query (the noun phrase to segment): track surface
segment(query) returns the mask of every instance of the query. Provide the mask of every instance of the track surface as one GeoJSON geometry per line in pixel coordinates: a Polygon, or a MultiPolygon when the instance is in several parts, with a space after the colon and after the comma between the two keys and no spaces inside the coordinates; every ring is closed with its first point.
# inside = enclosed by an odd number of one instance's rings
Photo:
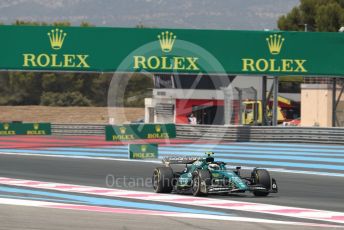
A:
{"type": "Polygon", "coordinates": [[[159,230],[163,229],[168,230],[184,229],[201,230],[212,230],[221,227],[221,229],[260,230],[272,229],[295,230],[312,230],[314,227],[287,225],[276,225],[251,223],[226,221],[219,221],[196,219],[183,219],[170,217],[150,216],[148,221],[146,216],[134,215],[115,214],[71,211],[50,209],[48,210],[39,208],[10,206],[3,205],[0,209],[1,230],[44,229],[58,230],[62,229],[85,230],[115,230],[119,229],[128,230],[134,229],[147,230],[159,230]]]}
{"type": "MultiPolygon", "coordinates": [[[[265,166],[277,169],[271,173],[278,181],[280,192],[265,198],[256,198],[251,195],[211,196],[209,198],[234,201],[260,203],[340,212],[344,212],[343,202],[344,198],[343,190],[344,184],[342,173],[344,146],[313,146],[307,145],[298,147],[269,145],[265,146],[256,144],[218,145],[206,144],[201,148],[185,141],[183,145],[172,145],[164,146],[161,154],[166,155],[172,151],[182,154],[188,152],[192,155],[196,155],[207,149],[219,150],[221,157],[230,162],[242,161],[244,166],[252,167],[255,161],[270,161],[275,163],[265,166]],[[299,167],[286,166],[285,162],[290,163],[297,163],[299,167]],[[261,153],[264,147],[269,154],[261,153]],[[309,165],[315,166],[310,169],[309,165]],[[232,155],[236,152],[237,156],[232,155]]],[[[114,146],[100,147],[104,144],[101,140],[91,143],[88,139],[73,138],[68,142],[51,143],[51,139],[45,139],[40,145],[38,140],[36,144],[34,139],[26,139],[21,143],[11,139],[0,138],[0,145],[4,148],[0,151],[7,154],[0,154],[0,177],[23,179],[107,188],[113,188],[137,191],[152,191],[150,183],[145,184],[141,181],[150,181],[152,170],[159,164],[150,162],[136,162],[119,160],[126,157],[126,146],[114,146]],[[86,154],[107,154],[104,159],[86,154]],[[31,155],[18,155],[26,152],[31,155]],[[16,149],[9,147],[17,145],[16,149]],[[119,179],[114,183],[113,178],[119,179]],[[77,156],[81,158],[69,158],[77,156]]],[[[203,229],[213,229],[218,221],[210,220],[184,219],[162,216],[150,216],[148,223],[144,216],[138,215],[110,214],[106,213],[86,213],[77,211],[48,209],[49,211],[39,208],[0,205],[0,216],[4,217],[12,212],[21,218],[5,218],[1,225],[0,229],[20,229],[24,226],[30,226],[34,229],[43,229],[46,224],[53,225],[57,229],[109,229],[109,225],[116,229],[143,229],[147,226],[151,227],[162,222],[170,223],[172,228],[203,229]],[[94,225],[87,225],[87,221],[78,221],[92,217],[98,223],[94,225]],[[70,227],[51,217],[54,215],[58,216],[70,227]]],[[[23,199],[69,203],[82,202],[91,205],[104,201],[102,205],[109,206],[113,200],[98,200],[102,197],[94,195],[80,195],[67,192],[50,192],[33,188],[26,188],[4,185],[0,185],[0,198],[23,199]]],[[[286,221],[321,223],[330,223],[325,221],[308,220],[262,213],[255,213],[236,210],[221,210],[213,208],[194,207],[187,204],[167,204],[159,202],[135,201],[123,197],[118,202],[126,202],[127,208],[131,205],[141,208],[148,205],[153,209],[167,211],[172,209],[181,212],[200,213],[204,212],[219,213],[231,216],[286,221]]],[[[234,226],[239,229],[267,229],[307,229],[305,226],[301,227],[275,224],[271,227],[269,223],[261,223],[257,224],[228,221],[220,221],[222,226],[234,226]]]]}
{"type": "MultiPolygon", "coordinates": [[[[119,178],[116,188],[144,191],[153,191],[149,183],[146,187],[140,183],[137,186],[130,182],[139,178],[150,180],[153,169],[158,165],[154,163],[144,163],[120,161],[91,160],[87,159],[75,159],[55,158],[24,156],[6,156],[1,156],[0,167],[0,174],[5,177],[18,178],[47,181],[103,187],[107,187],[106,180],[108,175],[108,179],[112,180],[111,177],[119,178]]],[[[269,197],[265,198],[256,198],[250,195],[236,195],[230,196],[230,199],[254,202],[262,202],[271,204],[275,204],[336,211],[344,212],[344,207],[342,202],[337,201],[344,201],[343,187],[344,189],[344,180],[340,177],[295,174],[272,172],[272,176],[277,178],[280,192],[269,197]]],[[[108,184],[113,185],[112,181],[108,184]]],[[[213,196],[215,199],[219,196],[213,196]]],[[[221,196],[222,200],[225,197],[221,196]]]]}

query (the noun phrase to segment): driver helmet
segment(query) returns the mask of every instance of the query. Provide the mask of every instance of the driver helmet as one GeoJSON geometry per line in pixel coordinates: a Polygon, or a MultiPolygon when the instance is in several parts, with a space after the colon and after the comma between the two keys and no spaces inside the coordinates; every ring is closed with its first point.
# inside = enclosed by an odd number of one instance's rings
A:
{"type": "Polygon", "coordinates": [[[206,152],[205,154],[207,155],[206,160],[207,163],[211,163],[214,162],[214,156],[213,158],[214,153],[212,152],[206,152]]]}
{"type": "Polygon", "coordinates": [[[220,166],[218,164],[212,163],[208,165],[208,169],[211,170],[220,170],[220,166]]]}

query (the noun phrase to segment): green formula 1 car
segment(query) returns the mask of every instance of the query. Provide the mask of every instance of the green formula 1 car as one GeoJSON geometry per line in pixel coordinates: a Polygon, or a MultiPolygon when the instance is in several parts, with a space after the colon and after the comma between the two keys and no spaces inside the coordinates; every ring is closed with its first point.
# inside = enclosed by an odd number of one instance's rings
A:
{"type": "Polygon", "coordinates": [[[227,169],[225,162],[218,162],[214,161],[213,153],[209,152],[205,158],[183,157],[175,157],[165,158],[163,162],[165,166],[156,168],[153,173],[153,188],[156,193],[186,193],[190,192],[195,196],[200,196],[215,193],[227,194],[230,193],[243,193],[247,191],[253,192],[254,196],[266,196],[270,193],[277,193],[278,191],[276,180],[272,178],[267,170],[258,168],[253,169],[250,177],[241,177],[240,172],[241,167],[238,167],[234,170],[227,169]],[[186,166],[184,170],[180,172],[174,172],[171,166],[174,164],[185,164],[186,166]]]}

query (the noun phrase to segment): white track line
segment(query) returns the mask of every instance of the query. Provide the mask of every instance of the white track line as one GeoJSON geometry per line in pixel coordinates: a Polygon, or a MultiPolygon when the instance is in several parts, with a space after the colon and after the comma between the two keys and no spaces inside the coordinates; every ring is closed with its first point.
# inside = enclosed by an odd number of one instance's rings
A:
{"type": "Polygon", "coordinates": [[[51,202],[16,199],[0,198],[0,204],[8,205],[12,205],[33,207],[37,207],[59,209],[67,210],[84,211],[98,212],[105,213],[128,214],[134,214],[158,216],[174,217],[183,218],[190,218],[208,220],[213,220],[236,221],[243,222],[262,223],[300,226],[332,228],[344,228],[343,226],[324,224],[318,224],[302,222],[280,221],[265,219],[225,216],[212,215],[200,214],[184,213],[170,212],[157,211],[137,209],[116,208],[96,206],[80,205],[51,202]]]}
{"type": "Polygon", "coordinates": [[[147,201],[166,202],[176,204],[189,205],[212,208],[230,210],[234,210],[251,212],[269,214],[296,218],[300,218],[321,221],[327,221],[337,223],[344,223],[344,212],[339,212],[302,208],[276,205],[228,200],[196,197],[184,196],[172,194],[160,194],[148,192],[133,191],[117,189],[113,189],[98,187],[84,186],[68,184],[44,182],[40,181],[25,180],[0,177],[0,184],[15,186],[28,187],[38,189],[44,189],[75,193],[98,195],[110,197],[143,200],[147,201]]]}

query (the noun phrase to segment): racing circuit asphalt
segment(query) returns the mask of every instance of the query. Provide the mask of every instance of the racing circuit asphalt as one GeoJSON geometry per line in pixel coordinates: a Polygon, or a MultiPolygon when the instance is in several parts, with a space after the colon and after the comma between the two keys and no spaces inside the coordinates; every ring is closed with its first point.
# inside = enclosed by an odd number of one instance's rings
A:
{"type": "MultiPolygon", "coordinates": [[[[233,221],[236,217],[253,218],[257,220],[262,220],[303,222],[319,224],[331,224],[318,218],[312,219],[289,217],[285,215],[275,215],[265,212],[250,212],[239,209],[226,209],[211,207],[194,206],[187,203],[160,202],[155,200],[133,199],[129,197],[107,197],[101,194],[73,192],[69,190],[48,190],[29,185],[24,187],[7,184],[1,180],[5,178],[12,178],[52,183],[60,183],[126,190],[152,192],[150,181],[153,169],[160,164],[150,162],[138,161],[127,161],[126,156],[126,146],[111,146],[100,137],[5,137],[0,140],[1,150],[0,158],[0,229],[138,229],[214,229],[219,227],[241,229],[315,229],[307,226],[297,226],[292,224],[282,225],[268,222],[260,223],[233,221]],[[36,202],[45,202],[62,204],[88,205],[91,210],[97,207],[122,208],[130,208],[128,214],[118,213],[108,213],[97,211],[64,210],[40,206],[34,207],[36,202]],[[194,213],[210,212],[212,216],[220,215],[228,217],[226,221],[220,220],[181,218],[161,215],[157,216],[147,214],[139,215],[130,213],[134,210],[149,210],[149,209],[161,212],[194,213]],[[115,185],[112,179],[117,179],[115,185]],[[109,179],[108,186],[105,178],[109,179]],[[99,155],[106,158],[98,158],[99,155]],[[146,180],[147,184],[142,183],[146,180]]],[[[342,172],[343,146],[280,145],[259,145],[252,143],[240,143],[228,145],[217,145],[213,147],[202,144],[191,145],[178,143],[175,145],[163,146],[160,152],[163,158],[168,152],[201,154],[204,148],[211,148],[221,156],[231,165],[238,165],[243,162],[249,162],[246,166],[259,166],[264,158],[269,161],[276,170],[271,171],[272,176],[276,178],[279,186],[279,193],[263,198],[257,198],[249,193],[239,195],[221,196],[212,195],[208,198],[219,199],[218,203],[235,201],[250,202],[266,208],[265,204],[279,205],[287,212],[289,207],[306,208],[330,211],[344,212],[343,176],[342,172]],[[285,168],[289,171],[279,171],[278,168],[285,168]],[[311,166],[315,168],[303,168],[298,166],[311,166]]],[[[342,222],[338,221],[333,224],[344,226],[342,222]]],[[[337,218],[343,218],[341,213],[337,218]]],[[[248,175],[248,171],[243,172],[248,175]]]]}
{"type": "MultiPolygon", "coordinates": [[[[133,186],[133,183],[128,183],[136,178],[145,178],[150,180],[153,169],[159,164],[145,162],[113,161],[109,161],[97,159],[83,159],[61,158],[38,156],[28,156],[0,155],[0,175],[4,177],[26,179],[73,184],[102,187],[107,187],[106,181],[107,175],[113,176],[116,178],[126,178],[126,186],[122,179],[113,187],[122,189],[131,190],[147,191],[152,192],[152,188],[141,183],[137,186],[133,186]]],[[[249,194],[241,195],[219,196],[212,195],[211,198],[217,198],[251,202],[290,206],[344,212],[344,207],[343,203],[344,198],[343,189],[344,185],[344,181],[342,177],[337,177],[274,172],[271,172],[272,176],[276,178],[279,186],[279,193],[263,198],[257,198],[249,194]]],[[[282,220],[282,218],[266,214],[249,213],[245,213],[245,217],[262,218],[268,218],[278,220],[282,220]]],[[[26,207],[20,210],[30,209],[26,207]]],[[[291,220],[284,217],[283,220],[291,220]]],[[[243,214],[237,211],[235,213],[243,214]]]]}
{"type": "Polygon", "coordinates": [[[12,230],[33,229],[31,230],[44,229],[58,230],[62,229],[85,230],[130,230],[134,229],[147,230],[174,230],[178,229],[203,230],[225,229],[256,230],[269,230],[273,229],[286,230],[310,230],[314,229],[313,227],[275,224],[277,225],[250,223],[240,222],[198,219],[183,219],[170,217],[150,216],[148,219],[147,216],[134,215],[116,214],[85,212],[80,212],[68,210],[43,209],[34,207],[22,207],[2,205],[0,208],[0,222],[1,220],[0,230],[12,230]]]}

